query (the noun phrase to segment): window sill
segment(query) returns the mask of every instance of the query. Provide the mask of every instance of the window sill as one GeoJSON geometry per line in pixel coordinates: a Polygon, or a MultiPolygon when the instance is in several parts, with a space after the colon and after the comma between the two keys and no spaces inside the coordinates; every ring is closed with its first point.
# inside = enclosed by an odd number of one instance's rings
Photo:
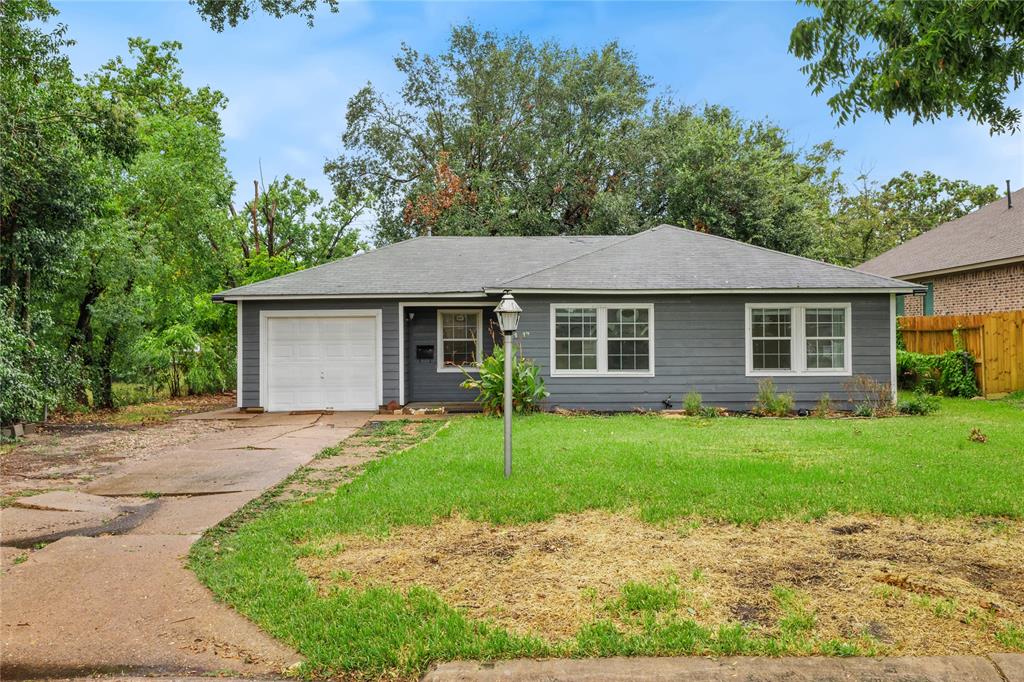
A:
{"type": "Polygon", "coordinates": [[[551,372],[550,376],[555,378],[562,377],[601,377],[605,378],[610,377],[614,378],[617,377],[630,378],[645,377],[649,378],[655,376],[654,371],[610,371],[602,372],[598,371],[576,370],[557,370],[551,372]]]}
{"type": "Polygon", "coordinates": [[[852,372],[848,370],[806,370],[802,371],[790,370],[748,370],[745,375],[749,377],[813,377],[817,376],[824,377],[829,377],[852,376],[852,372]]]}
{"type": "Polygon", "coordinates": [[[480,369],[476,366],[446,366],[437,368],[437,373],[461,373],[464,371],[470,373],[479,373],[480,369]]]}

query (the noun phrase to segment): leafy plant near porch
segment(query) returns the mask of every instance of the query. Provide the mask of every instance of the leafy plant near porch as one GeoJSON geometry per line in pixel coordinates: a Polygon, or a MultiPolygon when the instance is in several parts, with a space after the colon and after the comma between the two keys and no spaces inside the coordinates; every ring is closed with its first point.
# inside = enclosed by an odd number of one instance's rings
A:
{"type": "MultiPolygon", "coordinates": [[[[488,414],[501,414],[504,392],[504,373],[505,351],[504,346],[495,345],[492,354],[484,359],[479,368],[478,377],[463,371],[467,378],[460,386],[469,389],[476,389],[480,392],[475,401],[480,403],[488,414]]],[[[538,367],[530,360],[524,357],[513,349],[512,372],[513,408],[516,413],[527,413],[539,410],[542,401],[550,395],[539,373],[538,367]]]]}

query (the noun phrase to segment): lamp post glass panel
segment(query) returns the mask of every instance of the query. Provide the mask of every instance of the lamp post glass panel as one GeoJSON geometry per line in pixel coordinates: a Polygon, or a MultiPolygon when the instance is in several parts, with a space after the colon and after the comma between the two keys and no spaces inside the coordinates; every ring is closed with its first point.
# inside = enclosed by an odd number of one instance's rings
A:
{"type": "Polygon", "coordinates": [[[518,326],[521,309],[509,291],[505,290],[503,297],[494,311],[498,319],[499,325],[504,337],[504,396],[503,407],[504,429],[504,475],[507,479],[511,474],[511,417],[513,409],[512,362],[513,354],[512,337],[518,326]]]}

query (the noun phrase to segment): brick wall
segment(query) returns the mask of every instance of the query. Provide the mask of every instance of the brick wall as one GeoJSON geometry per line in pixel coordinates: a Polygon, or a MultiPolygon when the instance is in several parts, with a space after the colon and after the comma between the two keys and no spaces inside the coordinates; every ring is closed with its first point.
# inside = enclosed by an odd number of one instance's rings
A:
{"type": "MultiPolygon", "coordinates": [[[[1024,309],[1024,263],[1014,263],[995,267],[936,276],[931,278],[916,280],[923,284],[930,281],[934,284],[934,315],[976,314],[1024,309]]],[[[904,315],[911,316],[923,315],[924,295],[904,297],[904,315]]]]}

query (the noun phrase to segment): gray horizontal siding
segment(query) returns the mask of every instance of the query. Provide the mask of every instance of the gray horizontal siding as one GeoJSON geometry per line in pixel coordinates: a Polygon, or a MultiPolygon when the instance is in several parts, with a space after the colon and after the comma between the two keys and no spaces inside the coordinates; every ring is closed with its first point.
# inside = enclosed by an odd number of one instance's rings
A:
{"type": "MultiPolygon", "coordinates": [[[[464,402],[473,400],[478,392],[460,387],[466,377],[460,372],[438,372],[437,361],[442,349],[437,346],[437,307],[413,307],[406,305],[405,310],[407,317],[411,312],[413,319],[406,322],[405,380],[406,384],[405,398],[407,402],[464,402]],[[416,360],[416,345],[435,345],[435,359],[416,360]]],[[[489,329],[489,323],[495,319],[489,308],[485,308],[486,315],[483,321],[483,352],[485,356],[492,352],[493,342],[489,329]]],[[[444,309],[459,309],[456,301],[444,309]]],[[[481,310],[477,306],[471,310],[481,310]]]]}
{"type": "MultiPolygon", "coordinates": [[[[551,393],[546,406],[600,410],[661,409],[664,398],[679,406],[684,395],[692,390],[701,393],[706,404],[747,411],[752,406],[759,378],[745,376],[744,305],[748,302],[851,302],[853,372],[887,384],[890,380],[890,327],[888,294],[866,295],[794,295],[778,296],[722,295],[625,297],[517,296],[523,311],[520,327],[523,352],[537,363],[551,393]],[[655,320],[655,377],[551,377],[549,365],[550,303],[582,303],[621,302],[653,303],[655,320]]],[[[398,304],[393,300],[308,300],[300,301],[250,301],[243,304],[243,406],[259,405],[259,310],[318,310],[381,309],[383,314],[383,337],[384,402],[398,399],[398,304]]],[[[462,374],[436,373],[436,361],[415,361],[415,343],[436,344],[436,319],[431,309],[415,309],[419,312],[406,328],[406,401],[461,401],[473,398],[460,386],[462,374]]],[[[779,391],[793,391],[799,408],[809,408],[826,392],[836,401],[846,401],[850,377],[803,376],[774,378],[779,391]]],[[[485,352],[490,352],[490,340],[485,328],[485,352]]]]}
{"type": "Polygon", "coordinates": [[[247,301],[242,304],[242,407],[260,407],[260,376],[259,319],[261,310],[295,310],[299,311],[318,310],[329,310],[378,309],[382,311],[383,403],[398,399],[399,356],[398,347],[398,305],[396,301],[346,300],[294,300],[290,301],[247,301]]]}
{"type": "MultiPolygon", "coordinates": [[[[766,296],[722,295],[599,298],[560,296],[517,296],[524,310],[519,330],[527,333],[521,340],[525,354],[537,363],[551,393],[547,406],[598,410],[661,409],[666,398],[679,407],[683,396],[692,390],[701,393],[706,404],[734,410],[750,410],[760,377],[745,377],[745,304],[749,302],[851,302],[853,372],[887,384],[890,380],[889,295],[766,296]],[[654,304],[655,377],[550,377],[550,307],[551,303],[576,303],[630,302],[654,304]]],[[[779,391],[793,391],[799,408],[811,408],[824,392],[837,402],[847,399],[849,377],[798,376],[773,378],[779,391]]]]}

